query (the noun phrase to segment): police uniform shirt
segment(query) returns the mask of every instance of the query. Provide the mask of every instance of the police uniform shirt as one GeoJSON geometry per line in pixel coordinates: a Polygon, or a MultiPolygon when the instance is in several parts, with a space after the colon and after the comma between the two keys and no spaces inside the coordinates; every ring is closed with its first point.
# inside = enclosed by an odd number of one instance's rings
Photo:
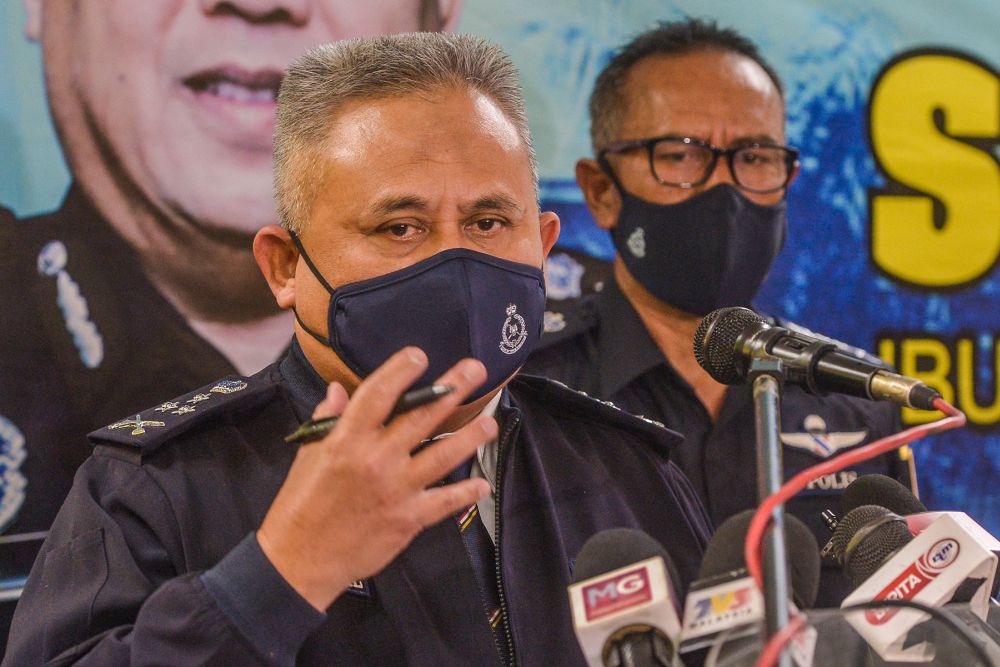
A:
{"type": "MultiPolygon", "coordinates": [[[[51,660],[101,665],[154,662],[164,664],[498,664],[499,654],[456,519],[450,517],[420,533],[383,571],[346,589],[323,615],[314,610],[280,577],[262,553],[253,535],[286,477],[296,452],[282,437],[297,428],[323,396],[326,385],[294,344],[285,359],[250,378],[230,377],[120,420],[93,434],[94,453],[81,468],[31,574],[16,615],[5,665],[37,664],[51,660]]],[[[545,380],[519,377],[503,390],[498,409],[496,559],[508,643],[519,664],[584,664],[572,629],[567,592],[574,557],[592,534],[616,526],[640,528],[665,544],[676,566],[682,591],[695,578],[710,531],[708,518],[687,479],[669,460],[678,435],[545,380]]]]}
{"type": "MultiPolygon", "coordinates": [[[[685,440],[675,450],[673,459],[692,482],[716,526],[735,513],[757,506],[756,452],[753,401],[750,384],[728,390],[717,419],[713,420],[691,387],[668,362],[650,336],[638,314],[612,278],[600,292],[581,301],[575,310],[558,321],[557,331],[549,331],[522,371],[556,379],[635,414],[657,420],[682,434],[685,440]]],[[[867,443],[900,430],[898,412],[892,405],[837,395],[812,396],[796,385],[785,385],[781,403],[781,435],[786,479],[838,452],[867,443]]],[[[821,546],[831,537],[819,514],[827,508],[839,511],[838,496],[859,474],[879,473],[906,481],[906,468],[894,453],[818,479],[788,504],[789,511],[811,528],[821,546]]],[[[848,580],[832,567],[825,567],[817,606],[836,606],[850,589],[848,580]]]]}
{"type": "Polygon", "coordinates": [[[78,187],[72,186],[58,212],[18,221],[10,217],[0,222],[0,296],[3,306],[3,334],[0,338],[0,448],[9,464],[0,480],[0,530],[9,535],[47,530],[71,484],[74,472],[90,453],[84,435],[111,421],[236,371],[228,360],[196,334],[147,279],[133,250],[116,234],[78,187]]]}

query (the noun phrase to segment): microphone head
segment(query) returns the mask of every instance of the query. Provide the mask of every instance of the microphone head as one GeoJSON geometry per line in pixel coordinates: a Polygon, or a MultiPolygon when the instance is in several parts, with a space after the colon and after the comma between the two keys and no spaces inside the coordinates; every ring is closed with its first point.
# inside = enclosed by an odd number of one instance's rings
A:
{"type": "MultiPolygon", "coordinates": [[[[800,608],[811,608],[815,603],[819,588],[820,566],[819,548],[814,536],[807,526],[797,518],[785,513],[785,537],[792,591],[800,608]]],[[[720,525],[709,542],[699,572],[699,580],[715,577],[731,571],[745,569],[744,544],[754,510],[746,510],[731,517],[720,525]]]]}
{"type": "Polygon", "coordinates": [[[599,532],[587,540],[576,557],[574,565],[572,583],[577,583],[626,566],[657,556],[662,557],[672,579],[676,582],[672,563],[664,547],[656,540],[641,530],[629,528],[614,528],[599,532]]]}
{"type": "Polygon", "coordinates": [[[845,515],[855,509],[864,505],[875,505],[883,507],[896,514],[904,516],[928,511],[924,504],[906,487],[894,479],[884,475],[876,474],[862,475],[852,482],[845,490],[840,499],[841,515],[845,515]]]}
{"type": "Polygon", "coordinates": [[[616,528],[597,533],[584,544],[577,556],[573,570],[573,582],[568,589],[574,629],[585,659],[591,667],[643,664],[670,664],[676,650],[674,639],[681,631],[678,603],[680,595],[674,566],[663,546],[643,531],[627,528],[616,528]]]}
{"type": "Polygon", "coordinates": [[[751,325],[767,322],[762,316],[747,308],[739,307],[728,307],[715,310],[703,318],[694,336],[694,352],[699,365],[714,379],[722,384],[733,385],[741,383],[745,378],[745,374],[736,363],[737,355],[737,341],[751,325]]]}
{"type": "Polygon", "coordinates": [[[913,539],[905,520],[900,516],[883,507],[876,505],[862,505],[850,511],[840,520],[831,539],[834,554],[841,562],[845,573],[856,587],[860,585],[880,568],[885,561],[913,539]]]}

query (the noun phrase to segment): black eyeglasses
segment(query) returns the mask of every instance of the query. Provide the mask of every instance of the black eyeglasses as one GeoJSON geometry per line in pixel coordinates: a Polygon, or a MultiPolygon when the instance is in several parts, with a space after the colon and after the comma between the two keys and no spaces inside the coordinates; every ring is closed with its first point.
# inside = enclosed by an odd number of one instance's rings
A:
{"type": "Polygon", "coordinates": [[[605,155],[611,153],[621,153],[641,148],[647,151],[651,171],[655,179],[663,185],[684,188],[696,187],[705,183],[713,172],[720,156],[725,156],[733,178],[737,185],[753,193],[768,193],[783,189],[787,186],[798,163],[799,150],[791,147],[769,144],[753,143],[729,149],[719,148],[699,139],[686,137],[665,136],[654,138],[613,142],[598,152],[598,159],[603,160],[605,155]]]}

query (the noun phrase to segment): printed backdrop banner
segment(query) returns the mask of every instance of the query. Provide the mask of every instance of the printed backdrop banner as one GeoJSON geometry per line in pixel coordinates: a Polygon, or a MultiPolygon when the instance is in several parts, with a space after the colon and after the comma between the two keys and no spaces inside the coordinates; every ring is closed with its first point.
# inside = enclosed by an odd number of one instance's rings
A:
{"type": "MultiPolygon", "coordinates": [[[[966,510],[995,534],[1000,534],[1000,296],[1000,164],[1000,3],[981,0],[934,2],[779,0],[753,2],[633,0],[467,1],[457,29],[495,39],[511,53],[521,71],[541,171],[543,207],[557,211],[564,222],[561,245],[607,259],[613,255],[609,237],[593,225],[573,178],[574,160],[590,154],[586,103],[594,78],[618,45],[658,21],[699,15],[738,29],[759,44],[786,83],[789,142],[802,151],[802,172],[789,193],[790,238],[757,303],[762,309],[880,355],[905,374],[923,379],[969,415],[969,428],[915,445],[923,499],[933,508],[966,510]]],[[[0,8],[0,173],[0,201],[21,217],[57,207],[69,181],[47,113],[38,47],[21,36],[24,18],[20,2],[0,8]]],[[[907,410],[903,420],[912,425],[930,417],[907,410]]]]}

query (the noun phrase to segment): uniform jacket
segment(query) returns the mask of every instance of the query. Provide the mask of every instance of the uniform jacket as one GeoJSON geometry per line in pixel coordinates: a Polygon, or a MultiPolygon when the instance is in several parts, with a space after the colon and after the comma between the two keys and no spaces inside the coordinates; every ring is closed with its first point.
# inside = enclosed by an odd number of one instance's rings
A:
{"type": "MultiPolygon", "coordinates": [[[[754,410],[750,384],[729,389],[719,415],[714,422],[685,380],[676,372],[653,341],[640,318],[612,278],[601,292],[584,299],[572,310],[547,322],[547,333],[528,362],[524,371],[553,378],[601,399],[611,401],[623,410],[656,420],[681,433],[685,441],[674,449],[673,459],[692,482],[716,526],[735,513],[757,506],[754,410]]],[[[900,430],[898,411],[894,406],[840,395],[815,396],[790,383],[784,387],[781,405],[781,435],[786,479],[836,453],[862,445],[900,430]]],[[[908,481],[907,467],[894,453],[817,480],[788,504],[789,511],[811,527],[821,547],[832,535],[819,516],[827,508],[840,514],[838,496],[857,475],[877,473],[908,481]]],[[[818,606],[834,606],[850,591],[849,582],[835,567],[824,568],[818,606]]],[[[874,363],[882,363],[859,350],[837,342],[842,349],[865,356],[874,363]]],[[[803,330],[790,322],[778,322],[781,326],[803,330]]]]}
{"type": "MultiPolygon", "coordinates": [[[[285,360],[250,378],[232,378],[181,396],[93,434],[95,451],[81,469],[35,565],[16,614],[5,665],[52,663],[96,664],[399,664],[428,665],[497,664],[498,655],[462,540],[451,518],[423,531],[384,571],[344,592],[324,615],[315,611],[284,582],[262,554],[253,535],[286,475],[296,451],[281,439],[296,428],[323,394],[325,386],[295,346],[285,360]]],[[[638,527],[663,543],[674,561],[683,587],[694,579],[710,529],[708,519],[688,481],[668,459],[677,435],[545,380],[522,377],[505,388],[499,408],[497,559],[509,635],[519,665],[584,664],[571,626],[567,592],[574,558],[586,539],[602,529],[619,526],[638,527]]]]}
{"type": "MultiPolygon", "coordinates": [[[[103,424],[236,371],[228,360],[192,330],[185,320],[146,278],[133,251],[107,223],[76,185],[71,187],[59,211],[22,220],[0,215],[0,307],[3,313],[0,360],[0,529],[6,536],[47,531],[71,485],[75,471],[91,453],[85,435],[103,424]]],[[[16,587],[27,574],[41,540],[0,547],[5,578],[0,585],[16,587]]],[[[6,637],[13,604],[0,602],[0,646],[6,637]]]]}

